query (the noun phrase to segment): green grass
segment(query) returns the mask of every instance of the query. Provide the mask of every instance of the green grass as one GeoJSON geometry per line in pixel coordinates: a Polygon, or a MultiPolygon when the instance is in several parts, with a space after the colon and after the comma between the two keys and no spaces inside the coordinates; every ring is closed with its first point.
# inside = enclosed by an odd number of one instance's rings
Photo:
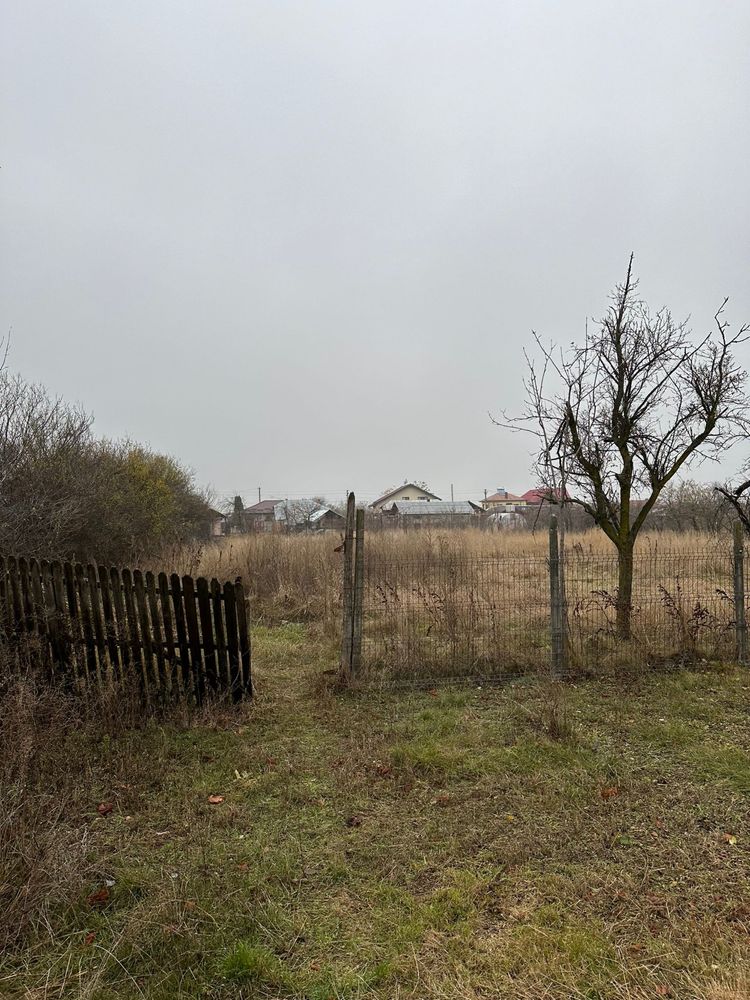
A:
{"type": "Polygon", "coordinates": [[[571,733],[562,742],[548,736],[549,692],[543,684],[419,693],[332,693],[320,679],[336,660],[332,648],[299,625],[255,631],[257,703],[237,713],[217,713],[188,728],[162,724],[88,743],[78,734],[78,752],[97,760],[86,772],[90,809],[77,820],[86,828],[95,877],[51,914],[48,927],[0,960],[0,995],[12,997],[81,997],[98,1000],[393,998],[643,998],[661,996],[731,1000],[750,996],[750,881],[750,749],[748,676],[731,670],[587,681],[562,690],[571,733]],[[87,897],[110,881],[110,899],[99,909],[87,897]],[[98,817],[96,802],[113,801],[113,813],[98,817]]]}

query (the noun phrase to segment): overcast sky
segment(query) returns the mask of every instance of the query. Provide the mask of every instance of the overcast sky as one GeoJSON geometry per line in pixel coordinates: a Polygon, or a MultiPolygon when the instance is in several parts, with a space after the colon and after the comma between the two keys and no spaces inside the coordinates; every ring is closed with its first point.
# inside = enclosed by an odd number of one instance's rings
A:
{"type": "Polygon", "coordinates": [[[0,329],[12,329],[11,366],[94,412],[100,434],[134,437],[179,457],[220,494],[279,496],[339,494],[351,488],[367,499],[408,478],[426,480],[439,495],[475,498],[499,486],[521,492],[532,485],[528,442],[492,426],[486,413],[522,405],[523,351],[532,330],[565,343],[582,335],[586,316],[599,316],[633,249],[644,298],[691,316],[695,332],[705,332],[725,294],[733,324],[750,319],[750,59],[750,5],[744,0],[603,0],[255,2],[25,0],[1,5],[0,70],[2,77],[2,251],[0,329]]]}

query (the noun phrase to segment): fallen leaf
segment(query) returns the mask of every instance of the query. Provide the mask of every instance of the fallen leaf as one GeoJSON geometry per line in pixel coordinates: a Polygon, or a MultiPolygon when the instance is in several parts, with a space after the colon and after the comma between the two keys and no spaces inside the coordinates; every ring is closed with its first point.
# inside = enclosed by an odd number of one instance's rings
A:
{"type": "Polygon", "coordinates": [[[97,807],[97,811],[100,815],[105,816],[113,811],[113,804],[108,802],[100,802],[97,807]]]}
{"type": "Polygon", "coordinates": [[[362,825],[362,819],[358,816],[353,815],[347,818],[346,822],[346,826],[351,828],[358,827],[362,825]]]}
{"type": "Polygon", "coordinates": [[[102,907],[110,900],[110,891],[106,886],[89,895],[88,900],[87,899],[89,905],[94,908],[102,907]]]}
{"type": "Polygon", "coordinates": [[[611,786],[600,789],[600,795],[602,799],[607,800],[611,798],[619,796],[619,786],[611,786]]]}
{"type": "Polygon", "coordinates": [[[436,797],[435,802],[439,807],[446,807],[450,802],[450,796],[444,793],[436,797]]]}
{"type": "Polygon", "coordinates": [[[731,845],[735,845],[737,842],[737,838],[735,835],[724,832],[721,837],[721,841],[727,844],[731,845]]]}
{"type": "Polygon", "coordinates": [[[184,904],[185,911],[194,911],[197,905],[195,901],[191,900],[186,900],[184,904]]]}
{"type": "Polygon", "coordinates": [[[508,813],[505,817],[508,822],[514,822],[517,820],[516,819],[515,815],[508,813]]]}
{"type": "Polygon", "coordinates": [[[237,867],[238,871],[243,872],[247,872],[249,869],[249,864],[244,862],[237,864],[237,867]]]}
{"type": "Polygon", "coordinates": [[[224,796],[216,794],[213,794],[209,796],[207,801],[211,804],[214,805],[223,803],[225,800],[224,796]]]}
{"type": "Polygon", "coordinates": [[[437,689],[433,688],[428,690],[428,694],[433,697],[436,697],[438,693],[437,689]]]}
{"type": "Polygon", "coordinates": [[[84,940],[84,944],[87,946],[91,946],[96,938],[96,931],[91,931],[86,934],[84,940]]]}

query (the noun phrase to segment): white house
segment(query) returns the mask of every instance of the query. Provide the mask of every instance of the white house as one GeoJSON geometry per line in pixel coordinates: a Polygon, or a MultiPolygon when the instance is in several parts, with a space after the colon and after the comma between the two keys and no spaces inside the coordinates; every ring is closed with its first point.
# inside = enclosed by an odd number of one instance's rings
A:
{"type": "Polygon", "coordinates": [[[424,488],[414,483],[405,482],[404,484],[389,491],[371,504],[370,509],[377,511],[382,511],[388,506],[396,502],[411,502],[422,501],[427,502],[440,500],[441,499],[424,488]]]}

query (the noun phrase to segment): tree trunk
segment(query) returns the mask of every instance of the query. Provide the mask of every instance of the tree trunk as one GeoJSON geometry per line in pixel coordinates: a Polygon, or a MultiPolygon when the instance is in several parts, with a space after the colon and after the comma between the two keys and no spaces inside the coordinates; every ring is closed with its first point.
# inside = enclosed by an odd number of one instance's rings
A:
{"type": "Polygon", "coordinates": [[[626,640],[631,638],[632,589],[633,585],[633,542],[627,542],[623,547],[618,549],[618,586],[616,608],[616,624],[618,638],[626,640]]]}

